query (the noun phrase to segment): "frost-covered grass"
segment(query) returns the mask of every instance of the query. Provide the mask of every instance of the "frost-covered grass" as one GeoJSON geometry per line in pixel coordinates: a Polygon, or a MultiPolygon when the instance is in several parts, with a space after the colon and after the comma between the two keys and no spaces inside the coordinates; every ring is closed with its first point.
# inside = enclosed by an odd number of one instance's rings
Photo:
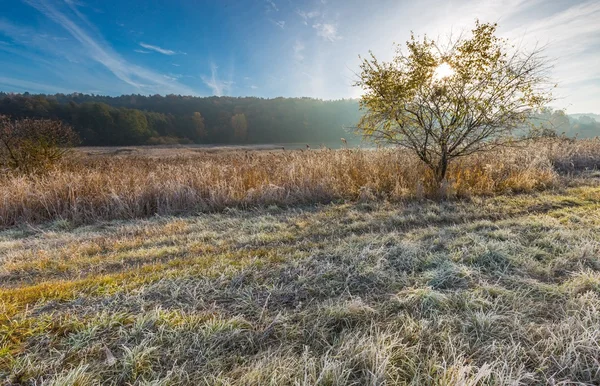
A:
{"type": "Polygon", "coordinates": [[[0,232],[0,377],[2,383],[40,385],[142,384],[270,385],[489,384],[599,384],[600,376],[600,188],[589,185],[524,195],[477,198],[461,201],[388,203],[381,201],[282,208],[274,207],[181,217],[158,217],[142,220],[99,222],[83,227],[62,219],[45,225],[16,227],[0,232]]]}

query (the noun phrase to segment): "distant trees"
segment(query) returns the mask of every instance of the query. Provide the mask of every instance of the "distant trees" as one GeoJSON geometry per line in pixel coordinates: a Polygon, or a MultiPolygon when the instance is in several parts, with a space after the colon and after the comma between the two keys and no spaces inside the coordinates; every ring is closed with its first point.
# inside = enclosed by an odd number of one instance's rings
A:
{"type": "Polygon", "coordinates": [[[582,116],[570,118],[571,128],[567,131],[567,135],[572,136],[578,136],[579,138],[583,138],[596,137],[600,136],[600,122],[592,117],[590,116],[582,115],[582,116]]]}
{"type": "Polygon", "coordinates": [[[44,119],[27,119],[12,120],[8,117],[0,115],[0,169],[8,169],[27,174],[46,170],[61,159],[78,140],[76,133],[68,126],[59,121],[44,119]]]}
{"type": "Polygon", "coordinates": [[[59,116],[66,116],[64,120],[69,121],[77,128],[86,144],[94,145],[98,144],[109,145],[130,145],[143,143],[159,131],[168,131],[166,119],[163,114],[147,113],[132,109],[121,108],[116,109],[104,103],[87,102],[80,105],[69,105],[68,110],[70,114],[60,114],[60,110],[56,111],[59,116]]]}
{"type": "MultiPolygon", "coordinates": [[[[351,146],[360,142],[360,137],[349,133],[345,127],[356,127],[361,115],[358,100],[323,101],[309,98],[278,98],[272,99],[221,97],[204,98],[172,95],[164,96],[127,95],[115,97],[79,94],[33,95],[0,93],[0,113],[15,119],[34,118],[59,120],[71,126],[81,139],[81,144],[106,146],[121,145],[193,143],[231,144],[236,143],[323,143],[329,146],[340,144],[340,138],[346,138],[351,146]],[[246,125],[245,135],[242,125],[235,127],[245,119],[246,125]],[[244,118],[233,118],[238,114],[243,114],[244,118]]],[[[567,136],[592,137],[600,134],[600,127],[596,120],[567,116],[569,127],[565,129],[566,120],[559,118],[557,111],[543,109],[538,113],[541,118],[532,123],[548,122],[552,118],[553,125],[547,125],[560,135],[564,130],[567,136]]]]}
{"type": "Polygon", "coordinates": [[[154,136],[173,136],[174,134],[172,124],[168,116],[164,114],[153,112],[145,112],[145,114],[149,129],[154,136]]]}
{"type": "Polygon", "coordinates": [[[145,114],[138,110],[130,109],[119,109],[116,115],[114,130],[116,130],[113,134],[114,138],[116,138],[119,144],[134,144],[145,143],[153,134],[149,128],[147,119],[145,114]]]}
{"type": "Polygon", "coordinates": [[[534,116],[532,123],[535,128],[541,135],[550,136],[564,136],[572,138],[588,138],[600,136],[600,122],[595,114],[581,114],[567,115],[563,110],[554,110],[550,108],[544,108],[534,116]]]}
{"type": "Polygon", "coordinates": [[[198,112],[194,112],[192,116],[193,126],[194,124],[194,130],[196,138],[200,139],[204,139],[207,137],[208,133],[205,126],[204,119],[200,113],[198,112]]]}
{"type": "Polygon", "coordinates": [[[531,118],[532,128],[536,133],[538,135],[544,137],[556,137],[562,135],[566,135],[570,130],[571,126],[571,122],[565,112],[561,110],[553,110],[550,108],[543,108],[531,118]]]}
{"type": "Polygon", "coordinates": [[[60,120],[71,125],[80,136],[84,145],[120,145],[182,143],[271,143],[284,142],[339,143],[339,138],[344,137],[355,143],[359,141],[358,137],[349,135],[344,127],[355,126],[360,116],[357,100],[324,101],[308,98],[278,98],[272,99],[252,98],[210,97],[204,98],[174,95],[160,96],[127,95],[115,97],[79,94],[33,95],[7,94],[0,93],[0,113],[16,118],[40,118],[60,120]]]}
{"type": "Polygon", "coordinates": [[[508,145],[514,142],[514,133],[523,127],[535,113],[551,100],[546,74],[548,67],[540,51],[524,52],[513,49],[506,40],[496,36],[497,25],[477,22],[470,36],[442,42],[426,38],[419,40],[413,35],[406,45],[406,53],[399,47],[392,62],[381,62],[372,55],[362,63],[360,79],[356,84],[366,90],[359,103],[365,112],[358,126],[361,135],[379,142],[398,145],[411,150],[433,171],[435,182],[439,185],[445,178],[449,164],[456,158],[508,145]]]}
{"type": "Polygon", "coordinates": [[[247,126],[248,126],[246,118],[243,113],[239,113],[234,115],[231,119],[231,125],[234,130],[234,137],[236,141],[242,143],[246,142],[247,136],[247,126]]]}

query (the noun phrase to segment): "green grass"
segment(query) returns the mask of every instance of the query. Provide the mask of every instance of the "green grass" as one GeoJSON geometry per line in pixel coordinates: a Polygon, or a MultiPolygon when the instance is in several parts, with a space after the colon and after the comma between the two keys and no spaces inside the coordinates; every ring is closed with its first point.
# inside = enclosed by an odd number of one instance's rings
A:
{"type": "Polygon", "coordinates": [[[133,221],[113,221],[78,227],[62,220],[37,227],[27,226],[0,231],[0,379],[6,384],[83,385],[99,384],[178,385],[358,385],[600,384],[600,187],[580,186],[558,191],[524,195],[475,198],[469,201],[388,203],[372,202],[225,212],[185,217],[162,217],[133,221]]]}

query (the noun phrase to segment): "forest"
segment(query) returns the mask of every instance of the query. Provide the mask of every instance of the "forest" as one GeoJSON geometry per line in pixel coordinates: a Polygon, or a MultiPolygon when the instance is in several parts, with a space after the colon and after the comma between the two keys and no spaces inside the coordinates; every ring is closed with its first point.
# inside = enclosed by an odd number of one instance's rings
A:
{"type": "MultiPolygon", "coordinates": [[[[79,135],[82,145],[89,146],[155,145],[160,144],[253,144],[276,143],[307,143],[319,145],[338,146],[343,138],[353,145],[361,140],[352,130],[360,118],[359,101],[351,99],[328,101],[310,98],[281,98],[267,99],[252,97],[198,97],[174,95],[160,96],[126,95],[115,97],[83,94],[79,93],[46,95],[0,93],[0,114],[15,118],[47,118],[60,120],[71,125],[79,135]]],[[[569,137],[588,138],[595,137],[600,131],[600,124],[593,114],[566,115],[563,111],[548,109],[539,112],[534,124],[545,129],[552,135],[564,134],[569,137]]]]}
{"type": "Polygon", "coordinates": [[[324,101],[310,98],[282,98],[266,99],[251,97],[197,97],[173,95],[161,96],[126,95],[115,97],[79,94],[69,94],[41,95],[0,93],[0,115],[6,115],[15,119],[24,118],[47,118],[60,120],[71,125],[80,137],[82,146],[111,146],[124,145],[193,143],[202,144],[243,144],[284,143],[339,144],[342,137],[350,142],[357,141],[348,127],[354,126],[359,119],[360,114],[357,100],[324,101]]]}

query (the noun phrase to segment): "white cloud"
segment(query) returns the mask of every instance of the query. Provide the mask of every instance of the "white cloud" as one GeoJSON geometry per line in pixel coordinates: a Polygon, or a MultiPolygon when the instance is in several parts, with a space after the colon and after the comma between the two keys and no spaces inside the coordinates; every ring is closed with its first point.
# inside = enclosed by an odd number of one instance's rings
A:
{"type": "Polygon", "coordinates": [[[222,96],[227,95],[233,83],[232,81],[224,81],[219,79],[218,72],[218,68],[215,63],[211,63],[211,76],[209,77],[205,76],[201,76],[202,81],[211,89],[214,95],[218,96],[222,96]]]}
{"type": "Polygon", "coordinates": [[[166,55],[173,55],[177,52],[171,50],[162,48],[158,46],[147,44],[142,42],[139,45],[144,48],[150,50],[166,55]]]}
{"type": "Polygon", "coordinates": [[[337,26],[333,24],[328,23],[320,24],[313,24],[313,28],[317,30],[317,35],[330,42],[334,42],[341,39],[338,33],[337,26]]]}
{"type": "MultiPolygon", "coordinates": [[[[537,0],[453,0],[449,2],[440,2],[433,0],[425,0],[417,2],[392,1],[385,10],[373,2],[364,2],[359,7],[357,2],[338,2],[314,8],[320,14],[312,19],[308,17],[307,9],[297,11],[299,24],[305,22],[315,31],[315,37],[321,44],[303,37],[307,47],[302,56],[311,58],[296,66],[294,82],[287,90],[290,95],[306,95],[325,98],[336,98],[356,96],[360,89],[349,86],[355,81],[359,63],[358,54],[366,56],[371,49],[380,60],[390,60],[394,53],[394,42],[402,43],[410,37],[410,31],[435,38],[471,30],[476,19],[486,22],[499,22],[499,34],[525,49],[531,49],[537,43],[546,47],[545,54],[554,64],[551,78],[559,84],[555,92],[558,99],[555,106],[562,105],[572,112],[579,111],[600,112],[600,96],[597,92],[600,86],[600,22],[600,2],[596,0],[551,1],[537,0]],[[337,44],[322,44],[331,41],[337,44]],[[302,70],[311,76],[303,75],[302,70]]],[[[298,63],[297,53],[289,48],[289,60],[298,63]]],[[[291,40],[292,49],[295,43],[291,40]]]]}
{"type": "Polygon", "coordinates": [[[296,12],[302,19],[304,24],[307,25],[308,25],[309,20],[319,16],[320,14],[319,12],[315,11],[306,12],[301,10],[297,10],[296,12]]]}
{"type": "Polygon", "coordinates": [[[273,0],[266,0],[266,1],[269,6],[269,10],[279,11],[279,10],[276,4],[273,0]]]}
{"type": "Polygon", "coordinates": [[[555,102],[557,107],[577,110],[590,107],[594,103],[599,106],[598,97],[593,98],[593,92],[598,90],[598,85],[589,84],[600,79],[600,55],[594,47],[600,47],[600,4],[596,1],[587,1],[577,4],[573,4],[559,11],[542,18],[534,20],[508,31],[506,35],[514,40],[521,41],[521,45],[528,49],[541,44],[545,49],[544,54],[553,62],[552,77],[559,84],[553,94],[558,98],[555,102]]]}
{"type": "Polygon", "coordinates": [[[91,26],[91,23],[79,13],[75,13],[80,21],[90,26],[87,30],[45,0],[25,0],[25,2],[62,27],[83,47],[81,54],[103,66],[124,82],[144,92],[153,92],[187,94],[196,94],[193,90],[170,80],[158,73],[144,67],[136,65],[127,61],[114,51],[91,26]]]}
{"type": "MultiPolygon", "coordinates": [[[[418,35],[443,36],[452,31],[471,30],[476,18],[484,22],[498,22],[500,34],[527,49],[538,43],[547,46],[546,55],[555,62],[553,77],[559,84],[556,93],[561,104],[573,111],[599,112],[600,63],[600,0],[546,1],[542,0],[455,0],[444,2],[425,0],[417,2],[387,1],[384,8],[380,2],[366,2],[339,0],[326,2],[314,0],[308,5],[296,5],[295,1],[265,0],[259,6],[267,9],[264,21],[285,29],[274,37],[266,48],[262,46],[256,55],[267,75],[257,73],[252,80],[244,80],[240,90],[251,90],[253,85],[259,85],[265,95],[310,96],[325,98],[355,97],[359,89],[350,87],[358,70],[358,54],[366,55],[370,49],[382,60],[390,60],[394,53],[393,43],[408,40],[411,29],[418,35]],[[287,18],[288,10],[298,15],[287,18]]],[[[49,61],[58,68],[68,61],[81,63],[68,68],[81,70],[83,75],[99,75],[112,80],[113,74],[124,81],[109,85],[113,89],[132,91],[130,85],[142,91],[152,89],[161,92],[187,93],[184,84],[164,77],[162,73],[136,65],[122,58],[74,6],[70,7],[64,0],[23,0],[33,5],[68,31],[69,44],[58,44],[49,37],[36,36],[38,30],[6,32],[8,45],[0,43],[1,52],[26,46],[45,52],[36,59],[35,64],[41,64],[41,59],[49,61]],[[98,66],[88,67],[91,59],[110,71],[95,71],[98,66]]],[[[234,87],[228,72],[212,65],[202,79],[214,94],[227,95],[234,87]]],[[[161,52],[147,48],[134,47],[138,53],[161,52]]],[[[136,42],[153,43],[149,38],[136,35],[136,42]]],[[[162,50],[182,54],[173,49],[153,46],[162,50]]],[[[4,26],[0,17],[0,33],[11,26],[4,26]]],[[[98,80],[90,82],[90,86],[101,87],[98,80]]],[[[9,74],[15,78],[28,79],[24,76],[9,74]]],[[[67,82],[56,85],[68,87],[67,82]]]]}

